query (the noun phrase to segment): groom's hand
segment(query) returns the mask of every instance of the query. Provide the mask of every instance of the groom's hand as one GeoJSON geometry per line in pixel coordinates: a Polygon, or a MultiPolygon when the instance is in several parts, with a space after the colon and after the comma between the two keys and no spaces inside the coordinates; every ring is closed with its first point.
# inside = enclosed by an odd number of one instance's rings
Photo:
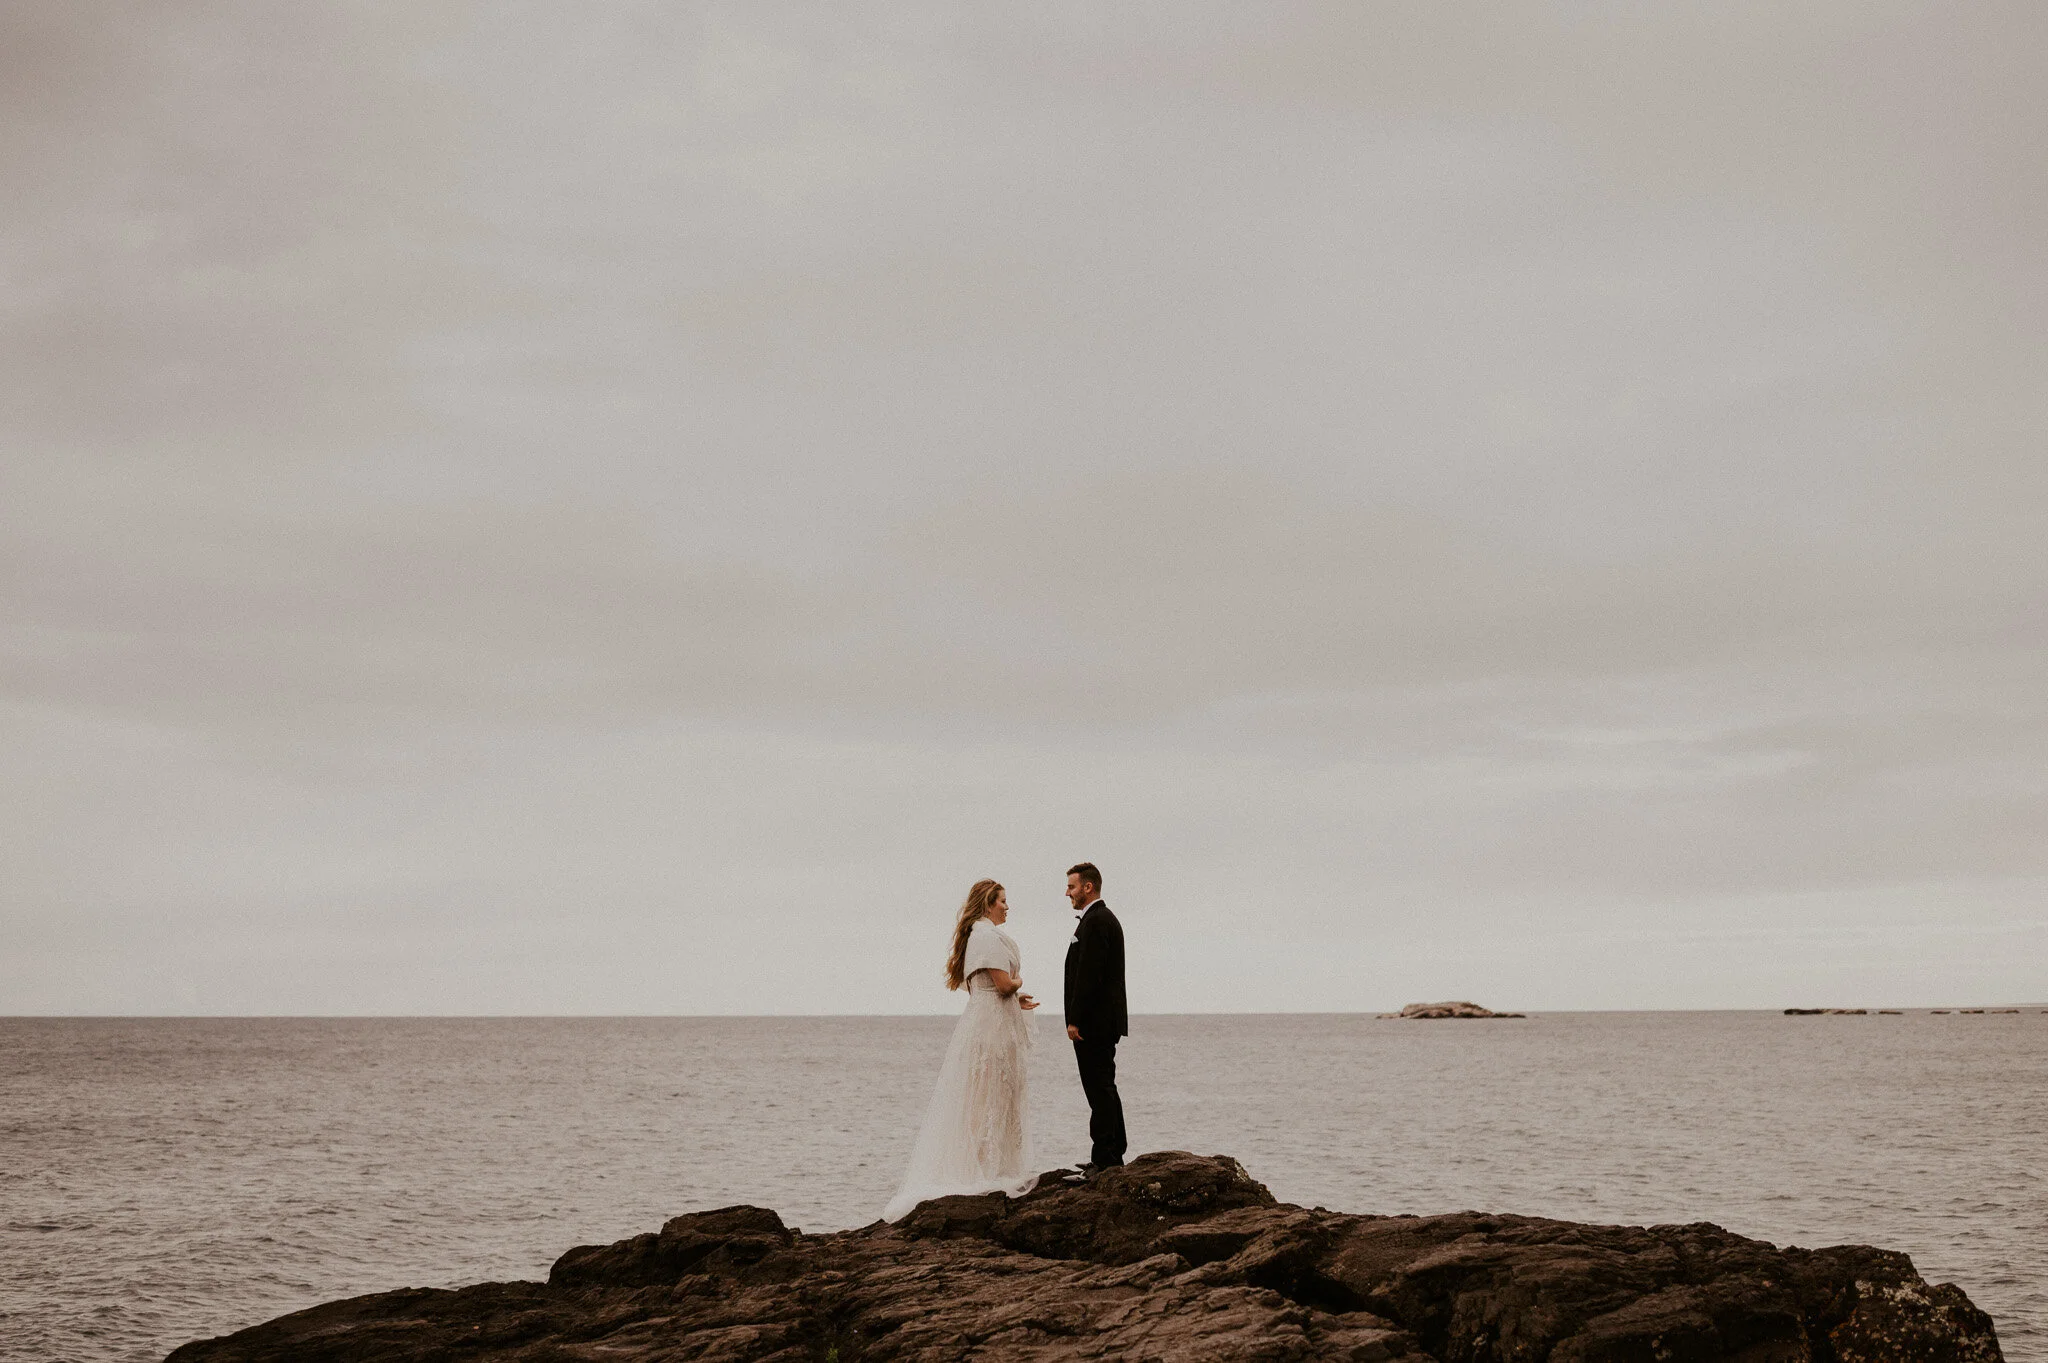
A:
{"type": "Polygon", "coordinates": [[[1080,1030],[1076,1025],[1069,1023],[1066,1028],[1069,1039],[1072,1041],[1078,1042],[1083,1040],[1080,1030]]]}

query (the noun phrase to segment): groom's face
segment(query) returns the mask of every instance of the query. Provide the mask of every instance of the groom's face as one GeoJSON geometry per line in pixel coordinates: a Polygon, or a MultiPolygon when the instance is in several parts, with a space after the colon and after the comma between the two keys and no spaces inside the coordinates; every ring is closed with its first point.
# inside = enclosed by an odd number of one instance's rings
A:
{"type": "Polygon", "coordinates": [[[1078,874],[1070,873],[1067,879],[1067,896],[1075,909],[1083,908],[1092,895],[1093,887],[1084,883],[1078,874]]]}

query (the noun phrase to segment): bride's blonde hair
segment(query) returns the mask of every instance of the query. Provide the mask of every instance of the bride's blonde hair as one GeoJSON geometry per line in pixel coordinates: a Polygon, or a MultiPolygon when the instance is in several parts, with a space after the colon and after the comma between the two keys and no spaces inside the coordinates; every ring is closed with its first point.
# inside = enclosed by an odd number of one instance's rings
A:
{"type": "Polygon", "coordinates": [[[967,942],[974,923],[985,918],[1004,887],[994,880],[986,879],[975,882],[958,914],[952,946],[946,969],[946,983],[949,990],[959,990],[964,983],[963,968],[967,942]]]}

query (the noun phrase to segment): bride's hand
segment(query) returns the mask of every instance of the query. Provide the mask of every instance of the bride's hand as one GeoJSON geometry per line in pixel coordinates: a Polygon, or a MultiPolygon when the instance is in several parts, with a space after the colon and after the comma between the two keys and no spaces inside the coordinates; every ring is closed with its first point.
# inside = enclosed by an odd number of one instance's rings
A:
{"type": "Polygon", "coordinates": [[[1036,1009],[1039,1005],[1030,995],[1020,993],[1018,997],[1021,1008],[1028,1011],[1036,1009]]]}

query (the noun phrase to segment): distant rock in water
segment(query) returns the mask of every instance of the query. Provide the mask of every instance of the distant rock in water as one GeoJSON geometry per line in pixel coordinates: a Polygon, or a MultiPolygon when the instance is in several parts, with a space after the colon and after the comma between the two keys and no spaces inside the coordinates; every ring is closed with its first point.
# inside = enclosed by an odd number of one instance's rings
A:
{"type": "Polygon", "coordinates": [[[1398,1014],[1384,1014],[1379,1016],[1415,1019],[1460,1019],[1525,1018],[1523,1013],[1498,1013],[1467,1001],[1451,1001],[1435,1003],[1412,1003],[1404,1006],[1398,1014]]]}
{"type": "Polygon", "coordinates": [[[1782,1011],[1787,1016],[1820,1016],[1824,1015],[1845,1016],[1860,1016],[1868,1014],[1868,1010],[1861,1008],[1787,1008],[1782,1011]]]}
{"type": "Polygon", "coordinates": [[[948,1197],[923,1203],[901,1222],[815,1236],[791,1231],[768,1209],[736,1207],[675,1217],[658,1232],[563,1254],[547,1281],[399,1291],[335,1302],[174,1351],[169,1363],[417,1363],[448,1359],[534,1363],[699,1359],[775,1363],[1110,1359],[1210,1363],[1243,1359],[1499,1363],[1533,1359],[1601,1363],[1656,1359],[1785,1363],[1999,1363],[1993,1323],[1953,1285],[1927,1285],[1905,1255],[1862,1246],[1784,1250],[1705,1224],[1616,1228],[1470,1211],[1432,1217],[1348,1215],[1278,1203],[1231,1158],[1160,1152],[1083,1182],[1068,1170],[1046,1175],[1030,1195],[948,1197]]]}

